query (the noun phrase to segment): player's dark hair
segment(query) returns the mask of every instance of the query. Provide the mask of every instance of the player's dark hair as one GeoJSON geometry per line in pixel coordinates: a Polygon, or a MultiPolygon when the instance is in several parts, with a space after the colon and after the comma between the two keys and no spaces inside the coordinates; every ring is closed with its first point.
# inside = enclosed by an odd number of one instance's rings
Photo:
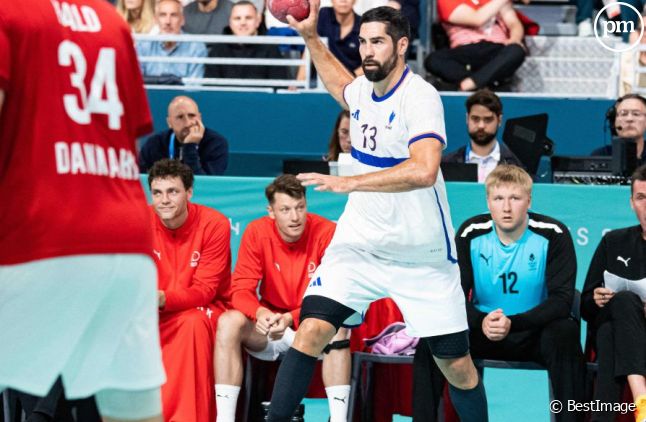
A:
{"type": "Polygon", "coordinates": [[[485,88],[477,91],[467,98],[465,104],[467,113],[470,113],[471,109],[474,105],[480,105],[486,108],[499,117],[502,113],[502,104],[499,97],[493,92],[485,88]]]}
{"type": "Polygon", "coordinates": [[[381,22],[386,24],[386,32],[392,39],[395,45],[400,39],[405,37],[411,40],[410,29],[410,25],[408,20],[400,11],[387,6],[381,6],[368,10],[361,16],[360,25],[371,22],[381,22]]]}
{"type": "Polygon", "coordinates": [[[187,190],[193,187],[194,179],[194,175],[192,169],[180,161],[175,159],[161,159],[153,164],[148,174],[148,184],[150,189],[153,181],[157,179],[164,179],[178,177],[181,179],[185,189],[187,190]]]}
{"type": "Polygon", "coordinates": [[[636,181],[646,181],[646,164],[637,168],[634,172],[631,177],[631,195],[633,192],[634,186],[636,181]]]}
{"type": "Polygon", "coordinates": [[[294,175],[288,174],[284,174],[279,176],[270,184],[265,188],[265,196],[270,204],[274,203],[276,193],[283,193],[295,199],[300,199],[305,197],[306,193],[306,189],[294,175]]]}

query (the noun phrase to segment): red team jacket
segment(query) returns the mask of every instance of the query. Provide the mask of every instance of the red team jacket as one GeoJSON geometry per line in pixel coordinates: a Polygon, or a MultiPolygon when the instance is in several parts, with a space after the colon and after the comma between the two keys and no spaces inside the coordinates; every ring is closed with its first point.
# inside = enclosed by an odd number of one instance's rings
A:
{"type": "Polygon", "coordinates": [[[159,288],[166,293],[166,304],[161,312],[176,312],[213,303],[219,308],[223,308],[229,301],[231,257],[230,248],[230,224],[228,219],[221,213],[205,206],[189,203],[187,221],[175,231],[165,227],[151,207],[151,213],[153,232],[153,254],[158,268],[159,288]]]}
{"type": "Polygon", "coordinates": [[[294,320],[294,329],[298,326],[302,298],[311,276],[319,265],[324,252],[332,238],[336,225],[323,217],[309,213],[307,217],[305,228],[302,236],[297,242],[287,243],[280,237],[274,221],[268,217],[263,217],[250,223],[243,234],[231,285],[232,306],[254,321],[258,307],[264,306],[275,312],[291,312],[294,320]],[[256,292],[260,281],[260,301],[256,292]]]}

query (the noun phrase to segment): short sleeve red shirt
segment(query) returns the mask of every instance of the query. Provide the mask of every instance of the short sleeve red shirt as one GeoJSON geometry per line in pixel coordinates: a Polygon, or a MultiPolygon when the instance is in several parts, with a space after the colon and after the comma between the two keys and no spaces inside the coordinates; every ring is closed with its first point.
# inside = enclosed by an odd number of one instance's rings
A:
{"type": "Polygon", "coordinates": [[[486,41],[496,43],[504,43],[508,38],[508,30],[501,17],[497,15],[479,28],[457,25],[449,23],[449,18],[456,8],[461,5],[465,5],[475,10],[477,10],[487,4],[490,0],[438,0],[438,14],[445,30],[449,38],[451,49],[463,45],[486,41]]]}
{"type": "Polygon", "coordinates": [[[6,94],[0,114],[0,188],[6,200],[0,210],[0,264],[12,264],[65,255],[107,253],[151,253],[152,247],[148,212],[136,164],[135,139],[152,130],[152,122],[129,28],[108,2],[101,0],[22,0],[3,2],[0,12],[0,88],[6,94]]]}

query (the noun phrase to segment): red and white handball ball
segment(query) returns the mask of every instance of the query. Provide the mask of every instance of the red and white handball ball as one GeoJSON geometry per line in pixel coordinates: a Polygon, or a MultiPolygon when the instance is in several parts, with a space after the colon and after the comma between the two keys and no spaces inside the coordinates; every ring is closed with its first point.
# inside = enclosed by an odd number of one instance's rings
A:
{"type": "Polygon", "coordinates": [[[299,22],[309,17],[310,5],[308,0],[268,0],[268,9],[275,18],[284,23],[287,23],[286,15],[290,15],[299,22]]]}

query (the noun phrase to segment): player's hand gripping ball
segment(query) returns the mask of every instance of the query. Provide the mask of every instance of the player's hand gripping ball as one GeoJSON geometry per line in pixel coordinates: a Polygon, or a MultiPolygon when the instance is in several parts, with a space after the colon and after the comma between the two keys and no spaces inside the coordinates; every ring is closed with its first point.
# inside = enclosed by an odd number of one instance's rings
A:
{"type": "Polygon", "coordinates": [[[308,0],[268,0],[268,9],[275,18],[284,23],[287,23],[286,15],[290,15],[299,22],[309,17],[310,5],[308,0]]]}

